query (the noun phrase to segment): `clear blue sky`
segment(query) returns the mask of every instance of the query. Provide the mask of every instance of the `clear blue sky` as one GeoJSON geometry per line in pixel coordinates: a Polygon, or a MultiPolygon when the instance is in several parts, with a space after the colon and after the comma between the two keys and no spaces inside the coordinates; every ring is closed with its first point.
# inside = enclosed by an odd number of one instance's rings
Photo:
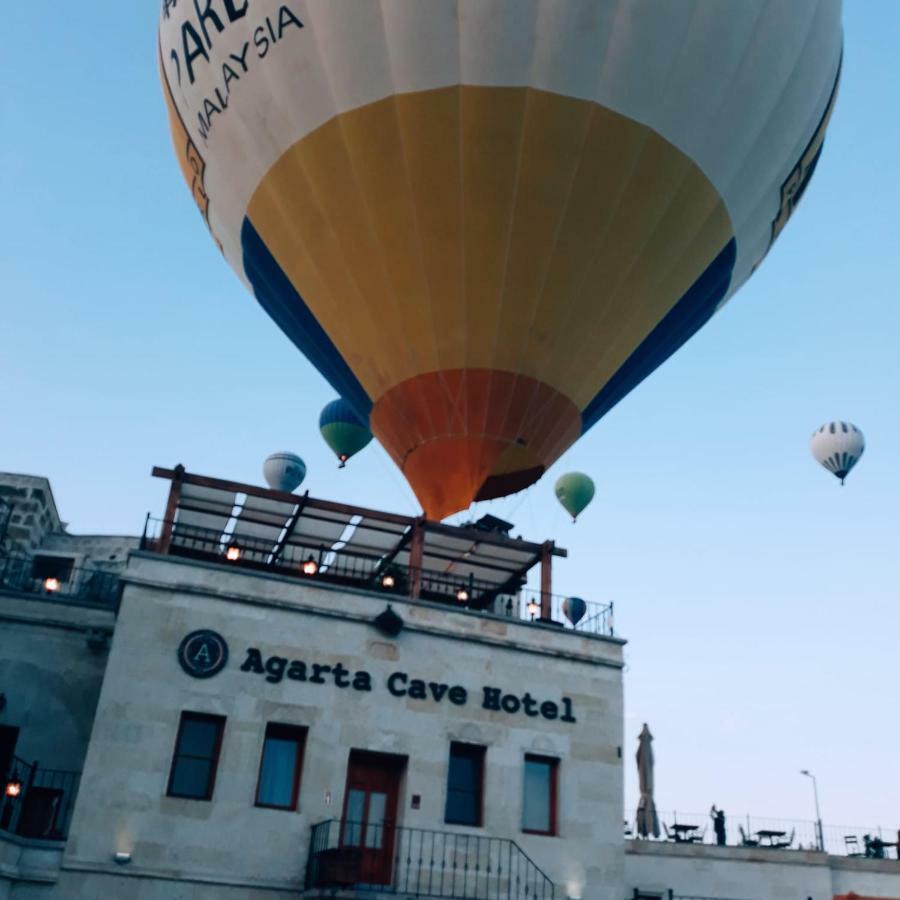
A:
{"type": "MultiPolygon", "coordinates": [[[[708,327],[619,406],[529,492],[488,506],[531,538],[554,537],[571,555],[557,570],[556,589],[616,604],[619,630],[630,640],[626,675],[628,807],[636,802],[632,760],[639,725],[647,720],[656,737],[659,808],[704,811],[714,801],[730,812],[812,819],[811,785],[797,771],[805,766],[818,774],[824,819],[841,824],[900,826],[900,781],[895,766],[900,734],[900,359],[899,90],[900,5],[894,0],[848,0],[845,9],[845,60],[840,96],[819,169],[799,210],[760,271],[708,327]],[[866,433],[868,452],[844,489],[809,457],[808,437],[821,422],[842,417],[857,423],[866,433]],[[554,476],[572,468],[594,475],[599,496],[575,527],[552,499],[554,476]]],[[[333,392],[260,310],[219,256],[183,183],[170,146],[154,57],[158,0],[30,1],[5,5],[0,102],[0,304],[0,469],[49,475],[64,519],[78,532],[138,532],[147,510],[162,511],[165,487],[149,477],[151,465],[184,463],[193,471],[258,482],[262,459],[274,449],[295,449],[307,460],[312,493],[410,513],[417,508],[411,493],[381,450],[372,448],[339,473],[317,433],[317,415],[333,392]]]]}

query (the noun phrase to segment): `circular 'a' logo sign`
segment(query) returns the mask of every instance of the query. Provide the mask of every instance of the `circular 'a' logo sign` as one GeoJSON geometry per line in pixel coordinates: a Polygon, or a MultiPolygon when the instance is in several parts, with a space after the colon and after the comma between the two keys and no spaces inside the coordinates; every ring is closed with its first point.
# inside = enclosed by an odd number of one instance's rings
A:
{"type": "Polygon", "coordinates": [[[228,655],[228,646],[223,637],[211,630],[199,630],[191,633],[184,638],[178,649],[178,660],[183,670],[189,675],[196,678],[209,678],[219,673],[227,665],[228,655]]]}

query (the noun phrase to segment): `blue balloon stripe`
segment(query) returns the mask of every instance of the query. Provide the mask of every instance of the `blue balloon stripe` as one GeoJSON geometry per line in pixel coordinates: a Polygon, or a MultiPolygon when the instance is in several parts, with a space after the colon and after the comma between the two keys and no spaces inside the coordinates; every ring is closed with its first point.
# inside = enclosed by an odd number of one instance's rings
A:
{"type": "Polygon", "coordinates": [[[368,427],[364,419],[358,416],[352,406],[342,397],[326,405],[321,414],[319,424],[321,428],[331,424],[345,424],[354,425],[368,432],[368,427]]]}
{"type": "Polygon", "coordinates": [[[672,355],[710,319],[729,289],[736,258],[736,241],[732,239],[667,315],[633,353],[584,410],[582,416],[584,434],[621,400],[672,355]]]}
{"type": "Polygon", "coordinates": [[[245,218],[241,234],[244,269],[259,303],[278,326],[319,371],[339,394],[346,399],[364,423],[368,421],[372,401],[273,256],[249,219],[245,218]]]}

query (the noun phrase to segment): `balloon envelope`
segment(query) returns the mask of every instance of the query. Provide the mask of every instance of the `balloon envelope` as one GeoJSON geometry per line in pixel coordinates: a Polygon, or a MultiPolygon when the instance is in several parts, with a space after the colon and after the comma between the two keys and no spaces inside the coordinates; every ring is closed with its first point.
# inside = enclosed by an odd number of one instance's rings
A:
{"type": "Polygon", "coordinates": [[[560,503],[574,519],[588,506],[594,497],[595,487],[591,478],[582,473],[568,473],[558,479],[555,486],[555,493],[560,503]]]}
{"type": "Polygon", "coordinates": [[[812,435],[810,444],[813,456],[819,463],[843,482],[849,473],[859,460],[865,449],[865,441],[863,433],[853,424],[842,421],[833,421],[822,426],[812,435]]]}
{"type": "Polygon", "coordinates": [[[562,605],[564,613],[573,626],[577,626],[586,613],[587,605],[583,599],[576,597],[571,597],[564,600],[562,605]]]}
{"type": "Polygon", "coordinates": [[[285,451],[272,454],[264,461],[263,472],[266,481],[272,489],[287,492],[292,492],[302,483],[306,475],[306,467],[304,461],[294,453],[285,451]]]}
{"type": "Polygon", "coordinates": [[[787,222],[816,167],[835,96],[842,48],[839,0],[661,3],[657,0],[388,0],[377,2],[165,2],[159,29],[160,63],[174,141],[182,169],[215,242],[270,316],[369,426],[408,478],[429,517],[442,518],[479,500],[503,495],[532,484],[565,450],[699,329],[755,269],[787,222]]]}
{"type": "Polygon", "coordinates": [[[319,424],[322,437],[338,458],[343,466],[346,461],[365,447],[372,439],[372,434],[365,423],[345,400],[339,398],[326,405],[321,414],[319,424]]]}

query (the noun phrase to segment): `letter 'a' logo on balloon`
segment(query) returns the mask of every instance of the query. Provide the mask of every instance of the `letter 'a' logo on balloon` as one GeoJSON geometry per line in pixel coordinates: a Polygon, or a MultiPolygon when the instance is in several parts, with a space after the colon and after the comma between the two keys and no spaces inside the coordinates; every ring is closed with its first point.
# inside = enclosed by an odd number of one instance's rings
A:
{"type": "Polygon", "coordinates": [[[216,632],[209,630],[198,630],[187,635],[182,641],[178,649],[178,661],[184,671],[189,675],[195,678],[209,678],[214,676],[224,669],[228,660],[228,646],[224,638],[216,632]]]}

